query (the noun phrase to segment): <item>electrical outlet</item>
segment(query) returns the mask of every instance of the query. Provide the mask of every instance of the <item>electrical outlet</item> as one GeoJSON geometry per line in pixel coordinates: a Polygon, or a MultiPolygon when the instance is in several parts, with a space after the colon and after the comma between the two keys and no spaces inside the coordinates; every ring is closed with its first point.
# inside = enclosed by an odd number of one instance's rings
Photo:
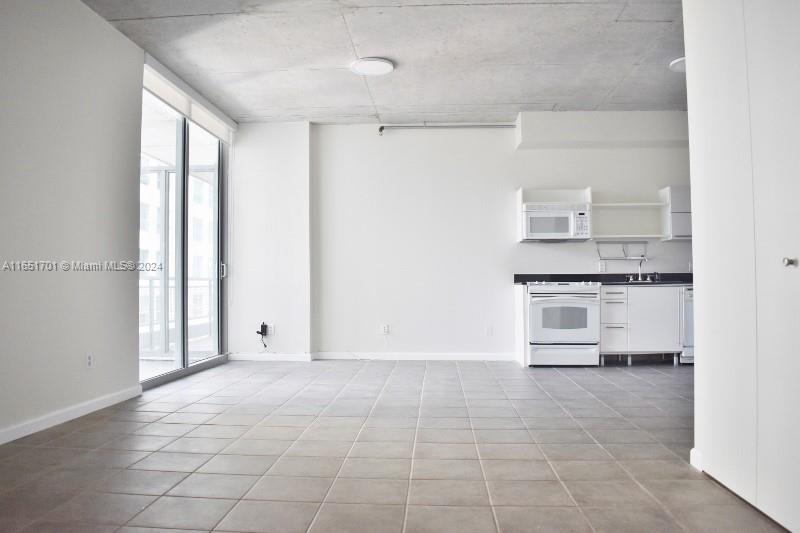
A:
{"type": "Polygon", "coordinates": [[[389,324],[383,324],[381,327],[381,333],[384,335],[389,335],[390,333],[390,328],[389,324]]]}
{"type": "Polygon", "coordinates": [[[486,336],[488,337],[492,337],[494,333],[494,329],[492,325],[488,325],[486,329],[486,336]]]}
{"type": "Polygon", "coordinates": [[[598,271],[602,273],[606,272],[607,270],[607,266],[606,261],[599,261],[598,264],[598,271]]]}
{"type": "Polygon", "coordinates": [[[86,366],[87,368],[91,368],[93,367],[94,359],[92,354],[90,353],[86,355],[86,366]]]}
{"type": "Polygon", "coordinates": [[[269,336],[275,335],[275,325],[270,323],[271,324],[267,324],[267,335],[271,335],[269,336]]]}

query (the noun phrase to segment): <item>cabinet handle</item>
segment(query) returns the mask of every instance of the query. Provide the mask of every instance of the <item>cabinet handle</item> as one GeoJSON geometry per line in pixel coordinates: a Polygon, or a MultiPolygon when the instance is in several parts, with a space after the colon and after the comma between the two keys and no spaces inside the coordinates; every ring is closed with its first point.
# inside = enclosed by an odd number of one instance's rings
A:
{"type": "Polygon", "coordinates": [[[622,301],[607,301],[603,303],[610,304],[623,304],[626,302],[622,301]]]}
{"type": "Polygon", "coordinates": [[[610,326],[606,325],[608,326],[603,326],[607,329],[623,329],[626,327],[624,326],[610,326]]]}
{"type": "Polygon", "coordinates": [[[798,265],[798,260],[799,259],[795,258],[784,257],[782,261],[784,266],[787,267],[792,266],[797,267],[798,265]]]}
{"type": "Polygon", "coordinates": [[[608,291],[604,294],[624,294],[624,291],[608,291]]]}

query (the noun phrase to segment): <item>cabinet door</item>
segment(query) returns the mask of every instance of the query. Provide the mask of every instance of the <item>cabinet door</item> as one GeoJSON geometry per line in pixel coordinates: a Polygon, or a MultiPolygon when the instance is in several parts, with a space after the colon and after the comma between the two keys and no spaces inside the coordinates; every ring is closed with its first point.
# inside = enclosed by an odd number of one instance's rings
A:
{"type": "Polygon", "coordinates": [[[627,324],[603,324],[601,327],[601,352],[606,353],[611,353],[628,352],[628,347],[627,331],[628,329],[627,324]]]}
{"type": "Polygon", "coordinates": [[[691,213],[671,213],[670,236],[673,239],[686,239],[691,238],[692,234],[691,221],[691,213]]]}
{"type": "Polygon", "coordinates": [[[679,212],[682,213],[687,213],[691,212],[691,205],[690,186],[672,186],[670,189],[670,208],[673,213],[679,212]]]}
{"type": "Polygon", "coordinates": [[[651,286],[649,287],[630,287],[628,291],[628,317],[629,331],[628,336],[629,352],[677,352],[681,350],[680,333],[680,287],[662,286],[651,286]]]}

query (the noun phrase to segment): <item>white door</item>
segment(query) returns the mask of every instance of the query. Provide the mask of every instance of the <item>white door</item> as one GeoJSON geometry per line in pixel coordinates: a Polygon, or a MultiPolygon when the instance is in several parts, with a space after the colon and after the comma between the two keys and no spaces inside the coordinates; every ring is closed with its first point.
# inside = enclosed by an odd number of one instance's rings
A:
{"type": "Polygon", "coordinates": [[[628,350],[632,352],[681,352],[680,327],[680,287],[660,286],[639,287],[633,286],[628,288],[628,350]]]}
{"type": "Polygon", "coordinates": [[[800,433],[800,349],[798,342],[800,323],[800,268],[791,264],[784,266],[784,259],[800,258],[800,100],[800,62],[785,55],[800,51],[800,33],[796,27],[800,17],[800,3],[795,0],[745,0],[745,13],[752,144],[756,261],[757,365],[757,506],[790,530],[800,531],[800,496],[798,485],[800,478],[800,455],[798,449],[800,433]]]}

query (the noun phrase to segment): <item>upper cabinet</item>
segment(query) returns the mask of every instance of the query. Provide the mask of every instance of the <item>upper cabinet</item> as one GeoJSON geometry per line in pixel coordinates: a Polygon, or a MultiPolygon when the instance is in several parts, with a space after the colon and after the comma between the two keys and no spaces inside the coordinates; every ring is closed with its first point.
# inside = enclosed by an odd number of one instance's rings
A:
{"type": "Polygon", "coordinates": [[[517,189],[517,215],[520,241],[552,241],[556,242],[590,240],[604,241],[677,240],[690,240],[692,236],[691,225],[691,206],[690,187],[686,185],[667,186],[659,191],[657,201],[623,202],[597,202],[593,200],[592,189],[517,189]]]}
{"type": "Polygon", "coordinates": [[[662,216],[662,227],[663,235],[662,240],[688,240],[692,238],[691,210],[691,202],[690,187],[688,186],[671,186],[663,188],[659,192],[662,204],[661,212],[662,216]]]}

